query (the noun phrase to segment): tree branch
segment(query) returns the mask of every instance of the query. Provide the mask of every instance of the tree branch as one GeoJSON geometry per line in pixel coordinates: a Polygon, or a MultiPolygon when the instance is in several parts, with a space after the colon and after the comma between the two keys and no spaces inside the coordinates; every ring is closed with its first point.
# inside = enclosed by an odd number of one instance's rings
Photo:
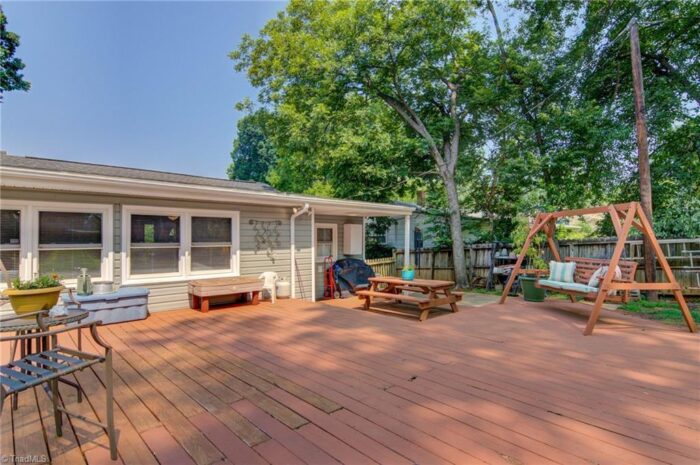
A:
{"type": "Polygon", "coordinates": [[[420,118],[403,102],[390,95],[387,94],[380,91],[375,91],[378,97],[382,99],[385,103],[395,110],[409,125],[413,129],[422,137],[425,139],[429,146],[432,155],[438,165],[439,169],[443,169],[445,162],[436,144],[434,139],[425,126],[420,118]]]}

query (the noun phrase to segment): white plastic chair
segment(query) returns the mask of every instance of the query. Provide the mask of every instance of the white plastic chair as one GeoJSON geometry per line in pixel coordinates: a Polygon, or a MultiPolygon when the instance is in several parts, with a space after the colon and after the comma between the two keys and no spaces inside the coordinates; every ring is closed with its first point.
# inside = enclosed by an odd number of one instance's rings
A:
{"type": "Polygon", "coordinates": [[[279,279],[276,272],[267,271],[262,273],[259,277],[259,279],[264,279],[263,289],[266,289],[270,294],[271,298],[271,302],[274,304],[276,301],[276,283],[279,279]]]}

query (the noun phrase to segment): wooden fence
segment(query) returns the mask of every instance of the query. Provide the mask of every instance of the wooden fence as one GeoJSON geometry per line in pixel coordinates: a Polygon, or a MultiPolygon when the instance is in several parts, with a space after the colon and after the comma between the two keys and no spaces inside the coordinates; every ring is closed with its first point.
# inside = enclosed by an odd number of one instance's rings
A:
{"type": "Polygon", "coordinates": [[[396,265],[396,259],[393,255],[392,257],[381,258],[375,259],[367,259],[366,262],[372,269],[376,275],[381,276],[397,276],[396,265]]]}
{"type": "MultiPolygon", "coordinates": [[[[667,239],[659,241],[676,278],[684,289],[684,293],[700,295],[700,237],[691,239],[667,239]]],[[[498,244],[499,252],[494,258],[493,243],[469,245],[465,247],[468,274],[473,285],[481,287],[485,286],[489,271],[495,265],[514,263],[511,245],[498,244]]],[[[451,249],[434,250],[430,249],[410,250],[410,262],[415,266],[416,278],[454,280],[454,270],[451,249]]],[[[616,241],[615,237],[591,240],[559,241],[561,257],[572,256],[595,258],[609,258],[612,254],[616,241]]],[[[404,250],[397,250],[392,257],[366,260],[378,276],[398,276],[404,264],[404,250]]],[[[628,240],[623,255],[625,259],[639,262],[636,281],[644,281],[644,275],[642,254],[643,248],[641,240],[628,240]]],[[[657,281],[663,281],[663,274],[657,263],[657,281]]],[[[544,257],[547,261],[551,258],[548,249],[544,257]]]]}

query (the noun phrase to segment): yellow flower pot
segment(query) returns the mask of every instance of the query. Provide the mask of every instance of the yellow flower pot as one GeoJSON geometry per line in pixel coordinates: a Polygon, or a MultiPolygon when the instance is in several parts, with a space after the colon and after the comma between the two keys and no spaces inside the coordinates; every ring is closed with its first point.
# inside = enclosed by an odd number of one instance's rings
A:
{"type": "Polygon", "coordinates": [[[60,294],[64,288],[63,285],[49,288],[24,290],[12,289],[4,289],[3,294],[9,297],[11,305],[16,314],[19,315],[41,310],[49,310],[56,305],[60,294]]]}

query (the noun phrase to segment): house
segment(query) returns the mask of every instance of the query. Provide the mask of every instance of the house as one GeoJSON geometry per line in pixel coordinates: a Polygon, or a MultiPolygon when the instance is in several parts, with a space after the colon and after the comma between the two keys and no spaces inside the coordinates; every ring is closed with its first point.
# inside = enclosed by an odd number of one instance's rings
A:
{"type": "MultiPolygon", "coordinates": [[[[410,236],[409,242],[412,249],[421,248],[425,248],[429,249],[437,246],[434,234],[431,230],[435,217],[431,215],[427,208],[417,203],[403,202],[394,202],[394,204],[408,207],[413,209],[413,213],[410,218],[409,230],[410,236]]],[[[397,219],[390,225],[385,234],[380,237],[376,237],[377,242],[386,246],[399,249],[403,247],[405,224],[406,226],[405,218],[403,217],[397,219]]],[[[489,228],[489,223],[487,218],[481,214],[469,214],[463,216],[463,225],[466,225],[463,231],[463,238],[465,242],[473,242],[478,236],[474,233],[478,231],[487,232],[489,228]]]]}
{"type": "Polygon", "coordinates": [[[113,281],[115,285],[147,287],[151,290],[149,307],[152,312],[187,307],[187,281],[195,279],[259,274],[271,270],[291,282],[293,297],[315,300],[322,295],[324,256],[364,258],[364,219],[375,216],[408,217],[414,210],[410,206],[332,199],[279,192],[265,184],[42,158],[14,156],[0,151],[0,256],[11,276],[26,280],[38,274],[59,273],[68,285],[74,285],[78,267],[86,267],[95,281],[113,281]]]}

